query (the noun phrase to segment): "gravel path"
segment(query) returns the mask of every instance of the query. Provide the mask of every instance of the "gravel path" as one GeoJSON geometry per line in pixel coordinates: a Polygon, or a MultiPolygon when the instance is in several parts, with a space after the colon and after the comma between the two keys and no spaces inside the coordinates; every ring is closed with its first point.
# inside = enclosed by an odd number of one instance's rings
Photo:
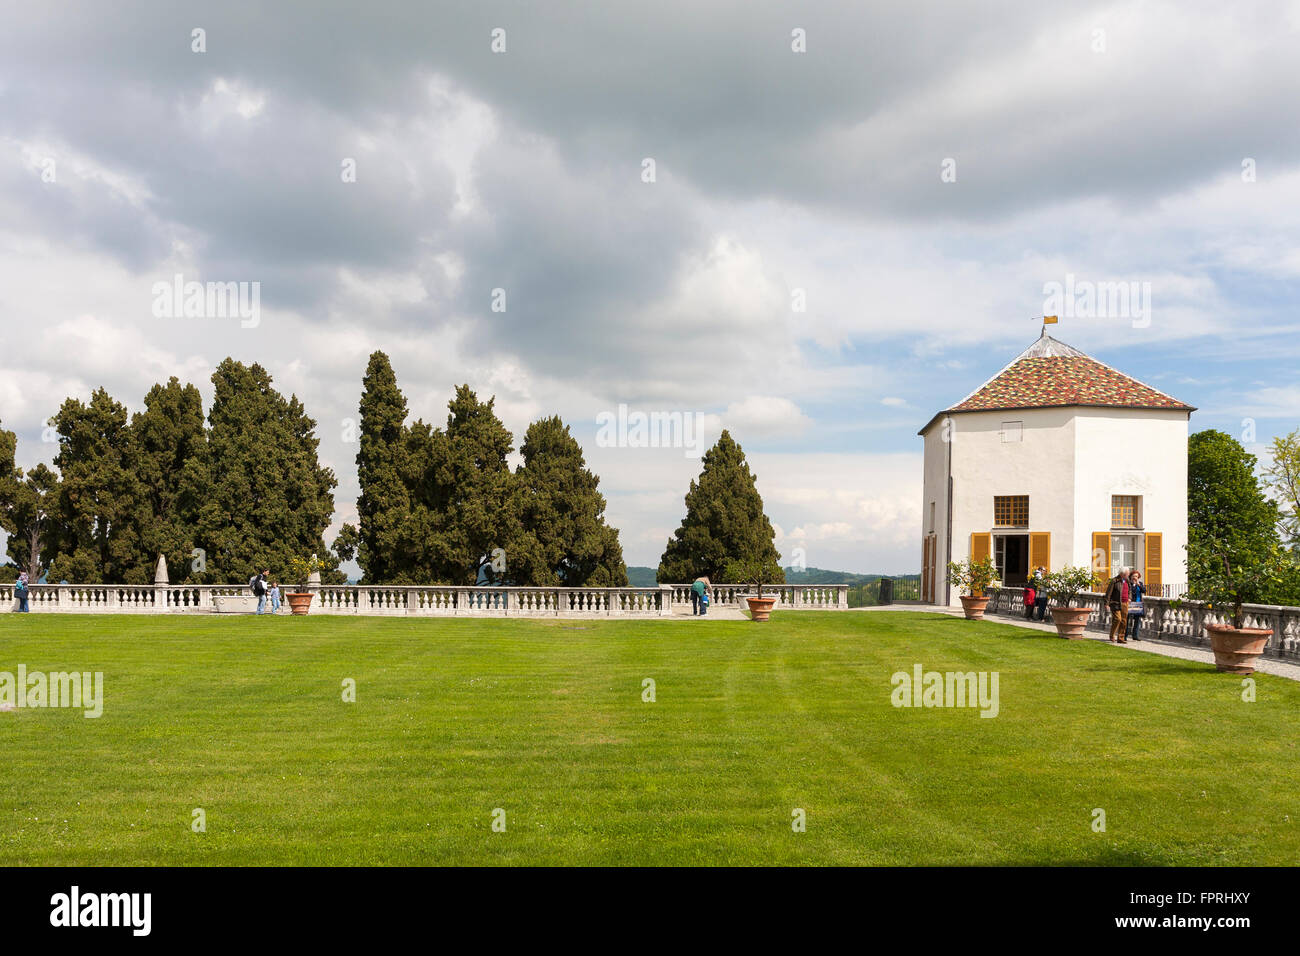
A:
{"type": "MultiPolygon", "coordinates": [[[[1086,631],[1085,639],[1097,641],[1112,647],[1118,652],[1137,651],[1214,665],[1213,653],[1210,649],[1166,641],[1142,640],[1121,645],[1110,645],[1106,635],[1095,631],[1086,631]]],[[[1255,666],[1257,671],[1293,680],[1300,681],[1300,664],[1262,656],[1255,666]]],[[[964,617],[961,608],[947,608],[935,605],[903,604],[894,604],[885,606],[855,609],[861,611],[906,611],[942,614],[955,617],[964,617]]],[[[989,615],[988,620],[1056,634],[1055,625],[1036,622],[1030,622],[1016,615],[989,615]]]]}

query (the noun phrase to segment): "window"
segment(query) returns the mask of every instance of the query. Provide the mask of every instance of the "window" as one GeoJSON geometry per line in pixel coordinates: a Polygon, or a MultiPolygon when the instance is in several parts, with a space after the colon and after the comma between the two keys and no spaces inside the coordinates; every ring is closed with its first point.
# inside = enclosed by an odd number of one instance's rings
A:
{"type": "Polygon", "coordinates": [[[1112,528],[1141,528],[1139,517],[1140,496],[1122,495],[1114,495],[1112,499],[1112,528]]]}
{"type": "Polygon", "coordinates": [[[932,501],[930,504],[929,517],[929,529],[931,534],[935,533],[936,527],[936,503],[932,501]]]}
{"type": "Polygon", "coordinates": [[[1001,441],[1005,443],[1022,441],[1023,426],[1023,421],[1003,421],[1001,427],[1001,441]]]}
{"type": "Polygon", "coordinates": [[[1020,496],[994,496],[994,527],[1029,527],[1029,495],[1020,496]]]}
{"type": "Polygon", "coordinates": [[[1137,567],[1137,549],[1138,535],[1111,535],[1111,575],[1119,574],[1121,569],[1133,569],[1137,567]]]}

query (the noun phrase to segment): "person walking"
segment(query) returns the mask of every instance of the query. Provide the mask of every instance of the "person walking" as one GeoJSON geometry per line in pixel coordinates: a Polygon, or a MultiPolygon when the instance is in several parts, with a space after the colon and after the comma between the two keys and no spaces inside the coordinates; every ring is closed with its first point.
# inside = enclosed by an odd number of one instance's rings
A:
{"type": "Polygon", "coordinates": [[[29,576],[27,572],[21,572],[15,584],[15,596],[18,602],[17,612],[30,612],[29,601],[30,592],[29,589],[29,576]]]}
{"type": "Polygon", "coordinates": [[[281,592],[278,582],[272,582],[269,593],[271,605],[271,614],[278,614],[281,604],[281,592]]]}
{"type": "Polygon", "coordinates": [[[1129,576],[1130,599],[1127,612],[1126,638],[1130,638],[1135,641],[1140,641],[1140,628],[1144,614],[1143,599],[1145,592],[1145,587],[1141,581],[1142,574],[1133,568],[1129,576]]]}
{"type": "Polygon", "coordinates": [[[250,585],[254,594],[258,599],[256,614],[260,615],[264,614],[267,600],[267,575],[269,575],[269,569],[265,569],[250,580],[250,585]]]}
{"type": "Polygon", "coordinates": [[[1111,623],[1109,635],[1109,641],[1113,643],[1127,643],[1126,634],[1128,610],[1130,599],[1130,587],[1126,568],[1120,568],[1118,573],[1110,580],[1104,595],[1104,599],[1111,613],[1111,623]]]}

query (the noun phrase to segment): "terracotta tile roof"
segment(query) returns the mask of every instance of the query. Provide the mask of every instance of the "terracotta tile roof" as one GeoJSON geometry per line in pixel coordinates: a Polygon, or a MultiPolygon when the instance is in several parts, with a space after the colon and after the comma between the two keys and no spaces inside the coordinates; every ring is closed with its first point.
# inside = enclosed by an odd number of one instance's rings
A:
{"type": "Polygon", "coordinates": [[[1195,411],[1195,409],[1088,356],[1081,351],[1047,335],[1045,329],[1042,336],[999,373],[958,404],[936,414],[918,434],[925,434],[940,418],[951,412],[1071,406],[1090,406],[1195,411]]]}
{"type": "Polygon", "coordinates": [[[1007,409],[1073,405],[1191,410],[1187,405],[1084,355],[1056,355],[1021,358],[960,403],[952,407],[950,411],[1007,409]]]}

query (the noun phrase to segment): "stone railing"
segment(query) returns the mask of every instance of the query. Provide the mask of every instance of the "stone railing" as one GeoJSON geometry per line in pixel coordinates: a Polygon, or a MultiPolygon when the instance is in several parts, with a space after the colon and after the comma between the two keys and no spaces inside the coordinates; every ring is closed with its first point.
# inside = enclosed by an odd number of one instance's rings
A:
{"type": "MultiPolygon", "coordinates": [[[[670,616],[676,608],[690,607],[689,584],[615,588],[322,585],[311,588],[315,595],[311,608],[312,614],[404,616],[646,617],[670,616]]],[[[29,609],[34,613],[198,613],[253,609],[256,604],[247,585],[33,585],[29,590],[29,609]]],[[[777,598],[776,608],[791,610],[831,610],[847,608],[848,585],[764,587],[764,592],[777,598]]],[[[753,592],[742,585],[714,585],[711,592],[714,607],[745,608],[744,598],[753,592]]],[[[16,610],[13,584],[0,585],[0,614],[16,610]]]]}
{"type": "MultiPolygon", "coordinates": [[[[1141,627],[1141,637],[1197,646],[1209,646],[1210,641],[1204,625],[1232,623],[1222,610],[1211,610],[1202,602],[1144,596],[1143,603],[1145,611],[1141,627]]],[[[1264,651],[1267,656],[1300,659],[1300,607],[1243,604],[1244,626],[1270,628],[1273,632],[1264,651]]],[[[1023,588],[994,587],[987,590],[990,600],[986,613],[1024,617],[1023,588]]],[[[1079,596],[1076,606],[1089,608],[1087,629],[1105,632],[1109,630],[1111,615],[1100,594],[1090,592],[1079,596]]],[[[1052,620],[1049,606],[1047,621],[1052,620]]]]}
{"type": "MultiPolygon", "coordinates": [[[[848,609],[849,585],[763,585],[763,595],[777,598],[774,610],[831,610],[848,609]]],[[[716,584],[710,586],[710,607],[747,609],[746,598],[755,596],[754,589],[744,585],[716,584]]],[[[689,605],[691,585],[687,584],[664,585],[672,590],[672,600],[675,605],[689,605]]]]}

